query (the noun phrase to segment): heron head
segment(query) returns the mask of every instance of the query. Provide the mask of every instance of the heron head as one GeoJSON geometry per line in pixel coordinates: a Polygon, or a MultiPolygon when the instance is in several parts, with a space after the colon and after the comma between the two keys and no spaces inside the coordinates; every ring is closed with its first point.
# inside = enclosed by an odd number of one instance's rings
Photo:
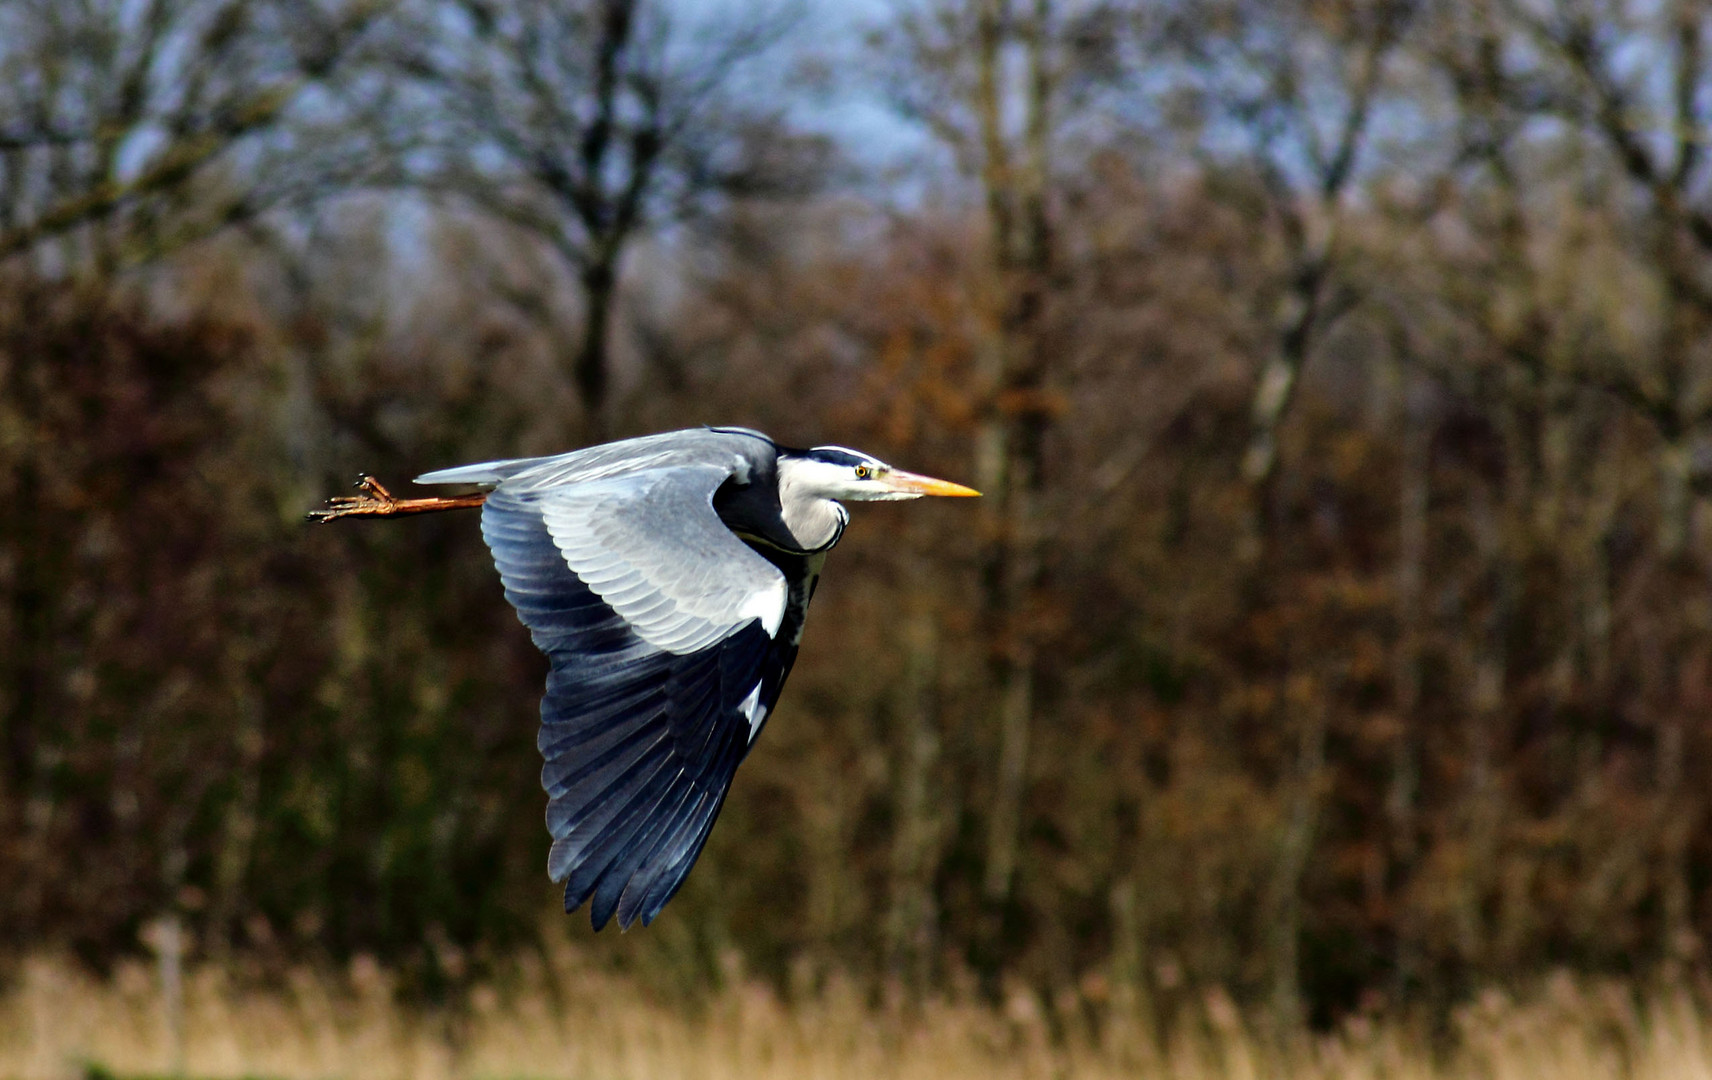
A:
{"type": "Polygon", "coordinates": [[[836,500],[888,501],[919,498],[925,495],[964,497],[977,496],[979,492],[964,486],[898,469],[870,455],[843,447],[823,446],[798,453],[781,455],[778,462],[782,484],[807,495],[836,500]]]}

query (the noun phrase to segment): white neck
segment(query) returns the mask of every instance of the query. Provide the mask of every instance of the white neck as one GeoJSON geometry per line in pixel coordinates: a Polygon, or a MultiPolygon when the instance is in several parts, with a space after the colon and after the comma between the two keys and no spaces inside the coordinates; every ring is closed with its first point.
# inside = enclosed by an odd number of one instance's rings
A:
{"type": "Polygon", "coordinates": [[[824,494],[817,475],[819,463],[805,463],[808,467],[786,467],[779,470],[779,499],[784,524],[801,550],[812,551],[824,548],[836,541],[848,520],[848,512],[841,504],[824,494]]]}

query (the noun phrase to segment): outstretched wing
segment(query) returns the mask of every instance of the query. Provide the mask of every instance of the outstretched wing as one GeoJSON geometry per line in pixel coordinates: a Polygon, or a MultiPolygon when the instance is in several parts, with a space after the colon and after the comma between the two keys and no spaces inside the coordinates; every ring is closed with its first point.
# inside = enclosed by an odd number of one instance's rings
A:
{"type": "Polygon", "coordinates": [[[730,532],[712,509],[711,496],[732,473],[730,468],[701,464],[663,467],[549,488],[501,483],[484,504],[482,526],[509,599],[551,663],[539,737],[551,835],[550,876],[564,883],[567,912],[587,901],[597,930],[616,914],[621,927],[651,922],[682,883],[706,841],[734,774],[777,696],[795,649],[775,642],[789,593],[784,575],[730,532]]]}

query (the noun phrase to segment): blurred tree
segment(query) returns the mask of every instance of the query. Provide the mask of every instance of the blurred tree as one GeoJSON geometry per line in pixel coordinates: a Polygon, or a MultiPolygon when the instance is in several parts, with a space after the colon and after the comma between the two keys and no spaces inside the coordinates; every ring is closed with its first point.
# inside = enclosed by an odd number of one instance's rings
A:
{"type": "Polygon", "coordinates": [[[284,132],[287,126],[324,124],[338,111],[329,94],[356,45],[391,0],[358,0],[310,5],[265,0],[146,0],[140,3],[19,0],[0,8],[0,260],[31,253],[50,272],[109,274],[233,223],[251,219],[277,204],[321,191],[327,178],[306,167],[312,158],[284,132]]]}
{"type": "MultiPolygon", "coordinates": [[[[828,144],[794,131],[777,101],[746,87],[795,21],[792,8],[771,5],[734,12],[709,10],[695,17],[656,0],[528,0],[504,5],[481,0],[424,0],[401,9],[381,50],[388,64],[421,91],[420,107],[391,117],[400,179],[462,200],[544,244],[575,281],[583,319],[571,369],[582,400],[591,441],[607,431],[613,318],[626,252],[652,229],[706,214],[727,199],[797,195],[815,186],[828,144]]],[[[537,295],[525,301],[544,318],[551,306],[537,295]]]]}
{"type": "Polygon", "coordinates": [[[983,895],[992,908],[989,948],[997,949],[1015,875],[1030,765],[1029,748],[1038,705],[1035,672],[1045,529],[1041,504],[1047,431],[1061,404],[1052,384],[1049,306],[1055,268],[1052,208],[1057,140],[1070,32],[1052,0],[1016,5],[1007,0],[969,0],[906,9],[875,44],[895,71],[887,90],[902,112],[934,133],[978,186],[986,233],[986,269],[977,285],[984,331],[976,363],[980,414],[975,443],[975,482],[985,494],[987,547],[983,575],[999,746],[984,856],[983,895]]]}
{"type": "MultiPolygon", "coordinates": [[[[1522,387],[1504,398],[1513,418],[1509,478],[1511,513],[1535,534],[1531,545],[1581,550],[1594,587],[1585,593],[1582,624],[1599,635],[1590,654],[1606,654],[1611,573],[1605,556],[1616,524],[1617,499],[1596,491],[1583,494],[1584,506],[1604,507],[1575,544],[1564,544],[1562,503],[1549,486],[1553,463],[1571,456],[1560,448],[1589,413],[1576,388],[1601,388],[1655,432],[1657,571],[1676,595],[1693,595],[1706,587],[1706,555],[1692,543],[1699,447],[1712,444],[1712,282],[1705,269],[1712,250],[1712,213],[1706,206],[1705,112],[1712,82],[1707,60],[1708,8],[1702,3],[1638,4],[1614,2],[1546,5],[1479,4],[1452,20],[1446,57],[1464,107],[1463,159],[1479,166],[1497,212],[1493,244],[1501,290],[1468,305],[1522,387]],[[1611,274],[1589,273],[1567,283],[1536,263],[1543,236],[1558,242],[1577,229],[1587,237],[1579,261],[1593,271],[1590,253],[1645,287],[1623,290],[1611,274]],[[1544,117],[1560,125],[1547,145],[1582,159],[1581,191],[1598,194],[1566,215],[1553,162],[1529,126],[1544,117]],[[1611,315],[1626,309],[1639,333],[1611,315]]],[[[1661,954],[1680,960],[1694,952],[1686,855],[1689,835],[1705,811],[1681,786],[1693,725],[1679,703],[1682,666],[1712,625],[1703,605],[1689,605],[1665,620],[1652,644],[1658,663],[1646,681],[1659,701],[1654,749],[1658,842],[1669,855],[1659,880],[1661,954]]]]}
{"type": "Polygon", "coordinates": [[[1359,300],[1359,290],[1347,271],[1347,220],[1365,188],[1364,175],[1387,149],[1376,134],[1403,88],[1393,68],[1417,6],[1409,0],[1302,0],[1283,4],[1242,0],[1184,0],[1144,16],[1144,31],[1158,36],[1161,55],[1184,66],[1164,89],[1166,121],[1188,137],[1182,145],[1214,173],[1234,168],[1233,183],[1250,182],[1269,249],[1263,252],[1275,275],[1268,318],[1274,339],[1254,386],[1249,444],[1241,464],[1243,479],[1257,491],[1255,544],[1265,536],[1269,485],[1278,463],[1278,430],[1315,347],[1359,300]]]}
{"type": "MultiPolygon", "coordinates": [[[[1232,189],[1229,194],[1252,218],[1265,244],[1257,254],[1267,270],[1256,315],[1265,327],[1267,346],[1252,391],[1248,440],[1239,468],[1249,493],[1249,528],[1235,548],[1239,560],[1258,571],[1263,547],[1281,539],[1278,494],[1279,432],[1311,357],[1363,299],[1350,232],[1368,190],[1366,172],[1379,173],[1386,110],[1396,113],[1403,87],[1395,69],[1416,11],[1408,0],[1338,0],[1280,4],[1192,0],[1143,14],[1142,30],[1156,38],[1161,56],[1182,67],[1163,89],[1143,77],[1139,88],[1165,97],[1161,112],[1184,148],[1232,189]]],[[[1286,647],[1277,670],[1278,721],[1297,735],[1282,785],[1285,807],[1277,834],[1276,869],[1267,893],[1272,1014],[1283,1031],[1294,1030],[1302,1016],[1299,946],[1302,934],[1301,898],[1327,782],[1324,748],[1331,712],[1321,701],[1337,677],[1317,658],[1286,647]]],[[[1252,581],[1264,605],[1272,567],[1252,581]]]]}
{"type": "MultiPolygon", "coordinates": [[[[1446,5],[950,2],[906,8],[875,42],[888,93],[956,165],[896,198],[742,199],[726,178],[760,145],[740,123],[717,129],[699,173],[647,133],[699,139],[699,107],[665,108],[699,84],[722,117],[744,116],[771,39],[697,33],[686,8],[411,3],[363,29],[287,108],[187,174],[17,250],[0,297],[0,829],[0,948],[68,942],[104,959],[164,913],[245,971],[372,951],[444,991],[550,924],[532,732],[543,664],[504,604],[470,518],[384,530],[302,531],[297,515],[358,467],[387,473],[563,445],[563,417],[588,395],[563,377],[553,281],[678,221],[667,259],[613,257],[649,365],[624,427],[745,419],[790,440],[860,444],[907,464],[992,485],[991,531],[971,537],[960,515],[867,508],[836,557],[780,717],[752,758],[686,891],[650,932],[578,946],[689,993],[740,970],[810,995],[843,969],[909,999],[980,984],[1063,1029],[1136,1012],[1167,1029],[1219,987],[1290,1025],[1389,1000],[1445,1005],[1469,987],[1553,970],[1678,971],[1705,961],[1712,618],[1699,470],[1708,348],[1698,140],[1706,98],[1694,5],[1599,2],[1446,5]],[[325,179],[424,184],[444,200],[366,194],[272,215],[114,283],[99,277],[208,231],[228,206],[282,206],[342,187],[325,179]],[[613,232],[642,150],[655,153],[623,234],[613,232]]],[[[21,119],[0,150],[12,227],[34,221],[54,177],[98,174],[64,116],[30,129],[52,65],[4,38],[21,119]]],[[[0,5],[16,27],[197,11],[164,5],[0,5]]],[[[201,89],[159,51],[155,112],[201,89]]],[[[142,120],[112,153],[118,177],[157,146],[142,120]]],[[[288,16],[257,3],[244,35],[288,16]]],[[[122,85],[90,74],[65,101],[122,85]]]]}

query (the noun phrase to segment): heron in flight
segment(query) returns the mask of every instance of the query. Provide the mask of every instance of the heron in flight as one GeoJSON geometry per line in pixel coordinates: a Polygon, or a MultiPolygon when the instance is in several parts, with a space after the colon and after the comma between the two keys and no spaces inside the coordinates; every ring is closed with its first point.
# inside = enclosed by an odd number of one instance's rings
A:
{"type": "Polygon", "coordinates": [[[705,844],[736,771],[768,719],[798,652],[806,611],[827,556],[849,521],[842,501],[978,495],[967,487],[894,468],[866,453],[835,446],[793,449],[744,428],[703,428],[629,439],[553,456],[488,462],[429,472],[417,484],[479,484],[487,490],[447,497],[399,499],[367,475],[358,480],[359,496],[332,500],[311,518],[383,517],[480,506],[482,528],[509,601],[550,663],[538,737],[550,835],[549,876],[563,885],[567,913],[588,901],[592,925],[650,923],[679,889],[705,844]]]}

